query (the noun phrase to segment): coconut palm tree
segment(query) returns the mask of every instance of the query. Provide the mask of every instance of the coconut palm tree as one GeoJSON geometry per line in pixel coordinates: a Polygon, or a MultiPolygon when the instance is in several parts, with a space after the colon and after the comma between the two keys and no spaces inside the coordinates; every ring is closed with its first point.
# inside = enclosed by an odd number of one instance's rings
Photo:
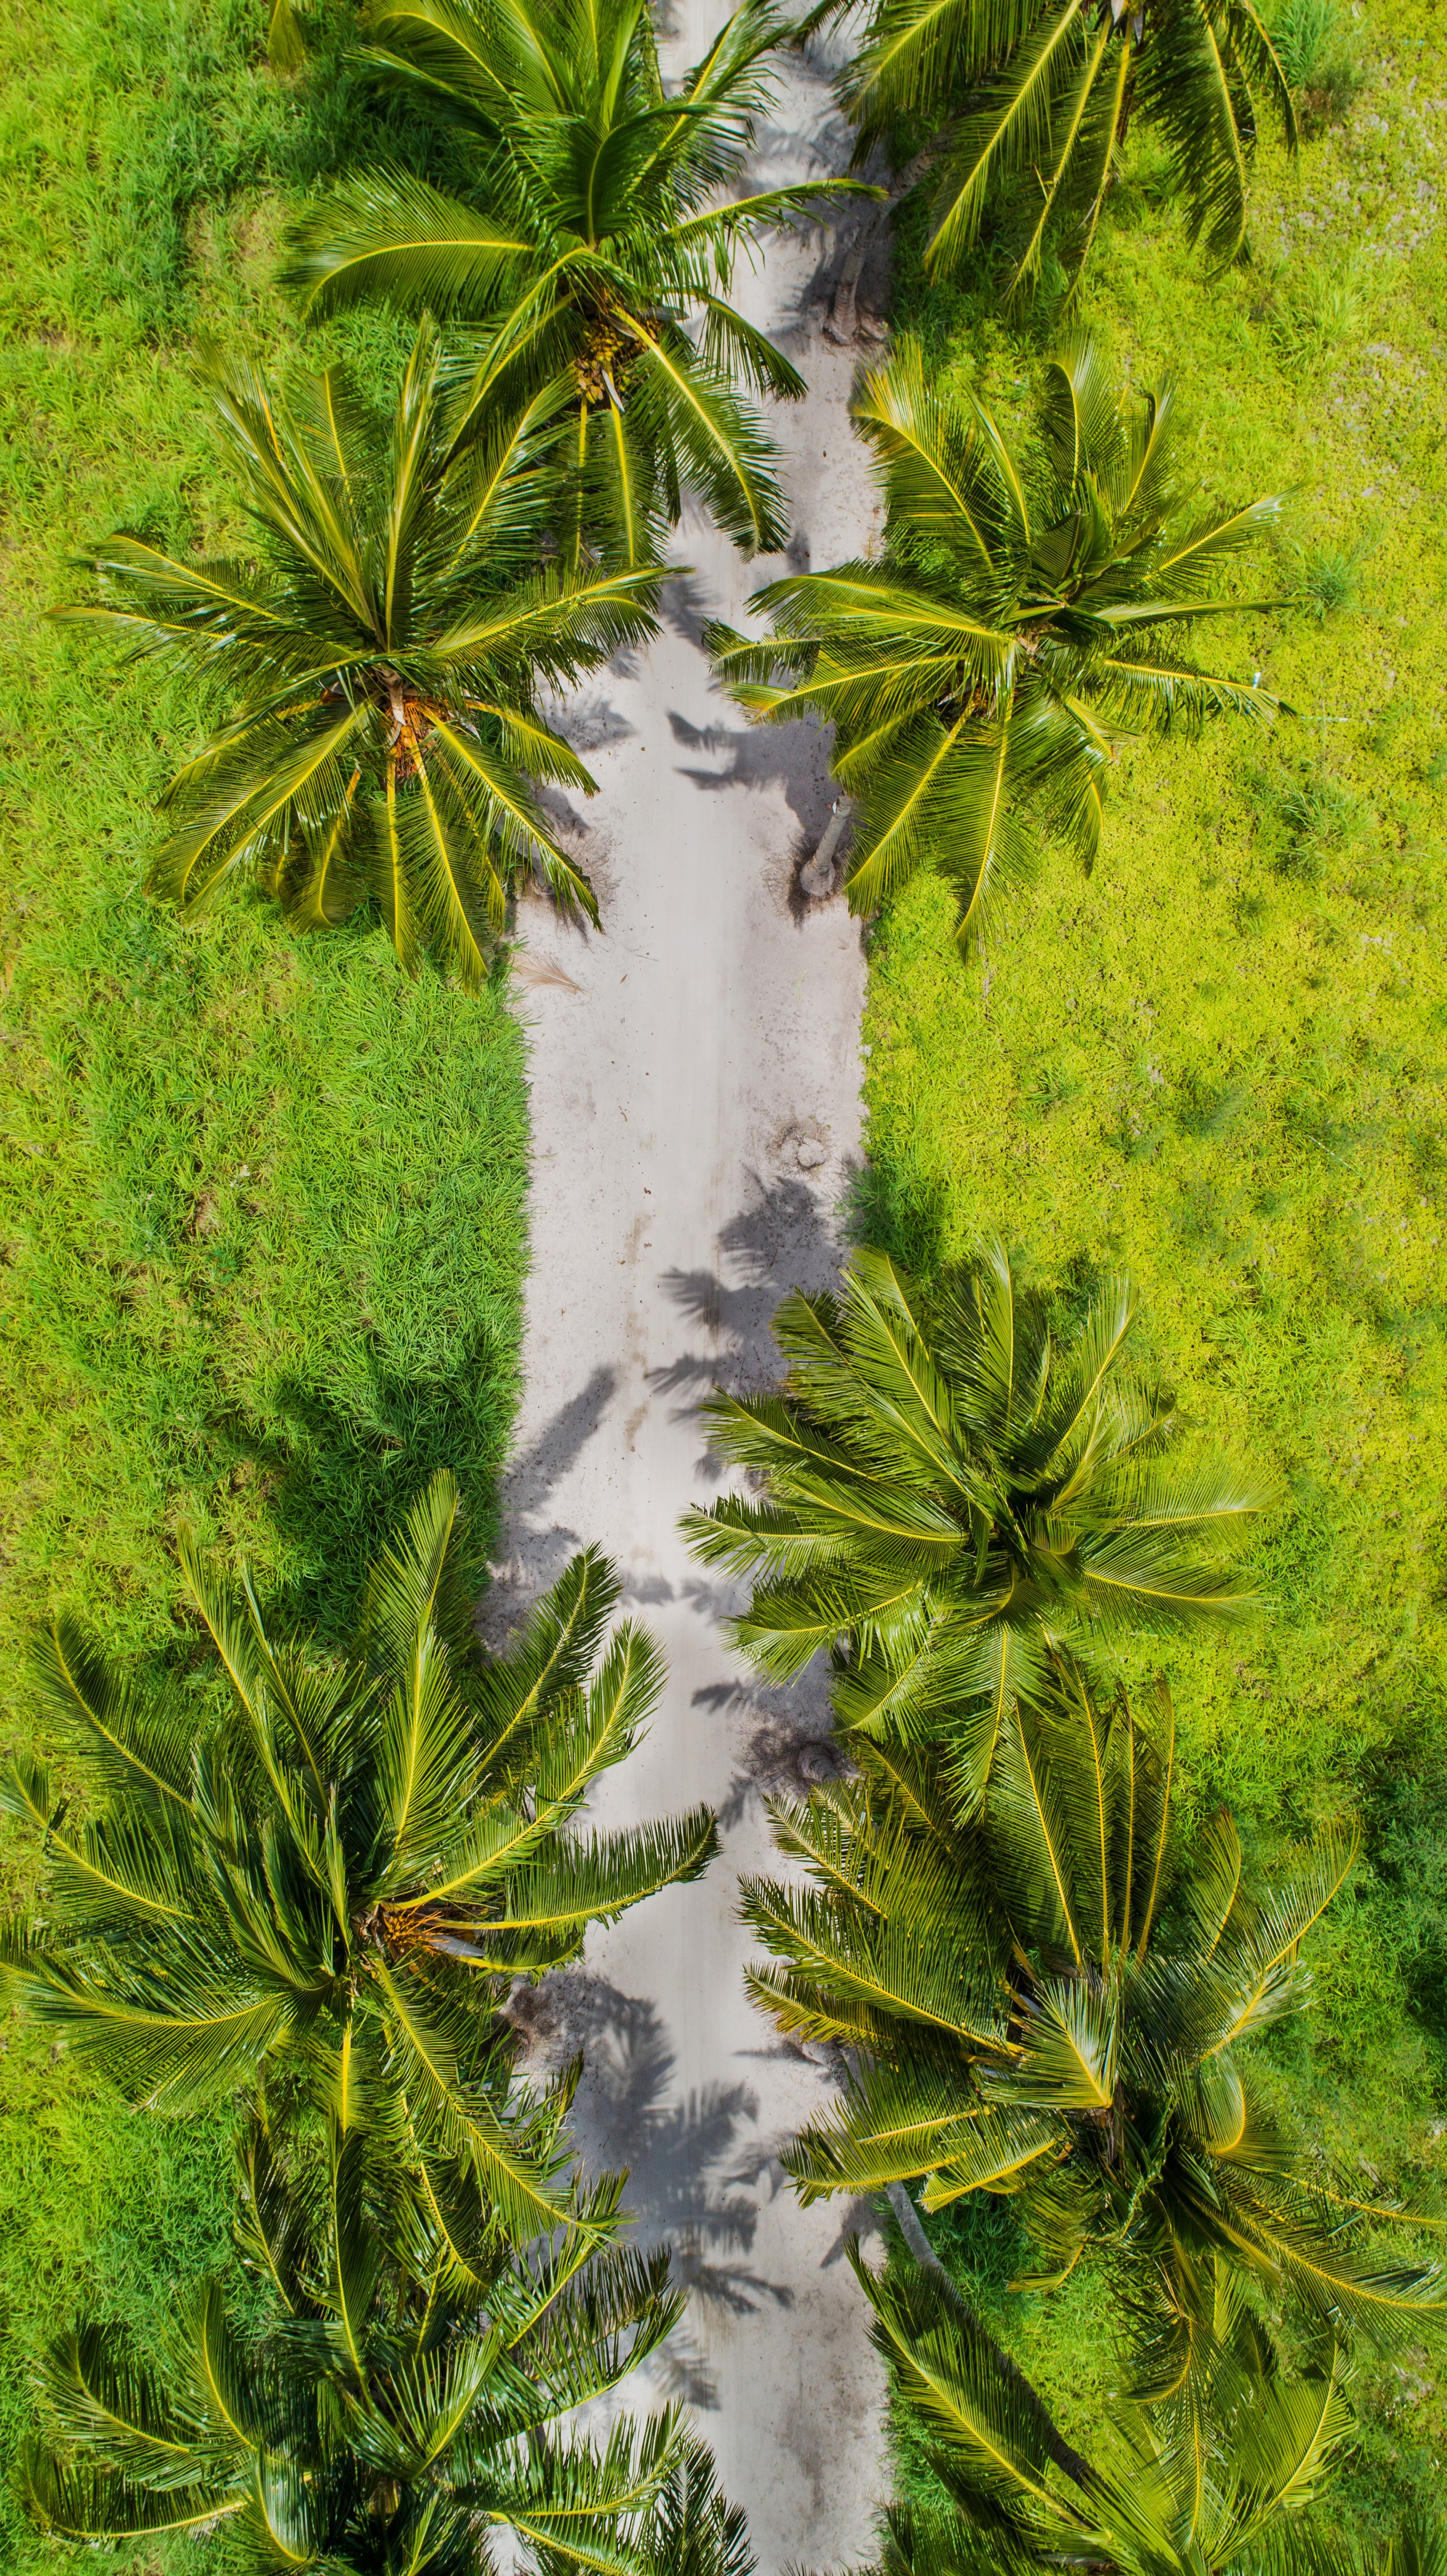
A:
{"type": "Polygon", "coordinates": [[[565,398],[559,457],[577,477],[569,563],[600,541],[641,565],[691,492],[745,550],[777,551],[787,538],[772,440],[739,388],[791,401],[806,390],[796,368],[730,302],[735,267],[765,231],[812,217],[854,183],[827,180],[718,198],[737,179],[773,85],[767,63],[786,28],[770,0],[743,0],[692,72],[666,98],[645,0],[568,0],[544,9],[534,0],[374,0],[366,18],[369,62],[468,141],[476,154],[468,196],[452,197],[397,168],[358,173],[306,217],[288,275],[318,312],[373,294],[467,327],[475,340],[454,426],[459,441],[487,433],[543,392],[565,398]]]}
{"type": "MultiPolygon", "coordinates": [[[[1040,2395],[947,2284],[929,2275],[874,2277],[855,2255],[853,2264],[872,2310],[871,2338],[890,2369],[916,2469],[914,2501],[889,2505],[876,2576],[1027,2576],[1030,2569],[1089,2568],[1097,2576],[1345,2576],[1341,2532],[1307,2510],[1324,2489],[1355,2428],[1334,2355],[1300,2378],[1286,2378],[1259,2327],[1237,2306],[1206,2390],[1189,2407],[1115,2397],[1097,2412],[1088,2460],[1064,2441],[1040,2395]]],[[[1373,2562],[1380,2576],[1438,2576],[1447,2561],[1437,2537],[1409,2532],[1373,2562]]]]}
{"type": "Polygon", "coordinates": [[[1045,1300],[1018,1288],[1004,1249],[992,1244],[973,1267],[926,1296],[881,1253],[857,1252],[837,1298],[793,1293],[781,1303],[773,1328],[788,1369],[783,1394],[738,1399],[719,1391],[703,1409],[714,1449],[763,1487],[757,1499],[731,1494],[682,1522],[703,1561],[758,1578],[749,1608],[732,1626],[733,1641],[777,1680],[793,1677],[819,1649],[837,1649],[833,1707],[841,1726],[883,1740],[948,1735],[961,1796],[979,1794],[1009,1697],[1045,1671],[1051,1639],[1160,1630],[1241,1615],[1250,1599],[1228,1579],[1219,1551],[1269,1496],[1263,1480],[1185,1456],[1172,1394],[1131,1367],[1127,1351],[1136,1298],[1124,1278],[1104,1285],[1071,1331],[1053,1330],[1045,1300]]]}
{"type": "Polygon", "coordinates": [[[176,2309],[153,2350],[116,2327],[88,2322],[53,2347],[40,2376],[51,2431],[24,2459],[21,2491],[41,2528],[63,2538],[119,2538],[231,2526],[259,2568],[482,2576],[504,2531],[528,2566],[648,2576],[680,2564],[666,2552],[682,2536],[704,2576],[748,2576],[738,2514],[717,2495],[710,2456],[669,2409],[638,2427],[624,2416],[600,2443],[560,2420],[610,2392],[667,2334],[683,2303],[667,2286],[668,2255],[588,2254],[576,2238],[517,2252],[505,2245],[475,2184],[456,2173],[448,2205],[420,2210],[384,2190],[355,2133],[333,2133],[320,2169],[298,2190],[278,2172],[264,2129],[248,2139],[240,2246],[260,2275],[266,2299],[260,2324],[235,2315],[214,2278],[176,2309]]]}
{"type": "Polygon", "coordinates": [[[47,1876],[42,1916],[10,1929],[6,1952],[21,1999],[112,2075],[132,2101],[179,2113],[269,2075],[289,2079],[314,2110],[382,2137],[425,2196],[435,2171],[465,2161],[520,2241],[577,2213],[558,2144],[567,2095],[513,2093],[514,2035],[495,2009],[508,1986],[578,1956],[589,1923],[610,1922],[663,1886],[697,1878],[717,1847],[709,1809],[612,1835],[571,1831],[592,1781],[627,1757],[663,1686],[663,1659],[647,1634],[628,1622],[604,1639],[618,1584],[596,1550],[577,1556],[497,1662],[480,1659],[458,1564],[458,1498],[452,1477],[441,1473],[413,1506],[370,1574],[354,1648],[336,1661],[269,1634],[248,1582],[239,1607],[220,1591],[187,1544],[180,1551],[188,1592],[223,1669],[224,1707],[198,1688],[178,1697],[131,1682],[65,1617],[44,1638],[36,1669],[45,1713],[62,1728],[105,1802],[74,1826],[45,1766],[21,1757],[0,1778],[3,1806],[43,1827],[47,1876]]]}
{"type": "Polygon", "coordinates": [[[1356,2241],[1370,2213],[1282,2116],[1252,2063],[1254,2040],[1300,2008],[1310,1985],[1300,1947],[1348,1875],[1357,1837],[1335,1827],[1270,1876],[1247,1867],[1233,1822],[1223,1810],[1189,1852],[1173,1830],[1173,1722],[1164,1690],[1148,1708],[1104,1702],[1063,1658],[1032,1703],[1016,1697],[1005,1712],[982,1807],[962,1824],[948,1753],[856,1745],[857,1773],[772,1811],[775,1841],[813,1884],[745,1881],[742,1915],[775,1962],[750,1972],[749,1991],[786,2034],[847,2050],[842,2101],[787,2148],[783,2161],[805,2201],[925,2179],[921,2207],[935,2212],[976,2191],[1007,2196],[1044,2264],[1031,2286],[1053,2288],[1088,2251],[1110,2259],[1151,2334],[1151,2384],[1178,2387],[1218,2345],[1222,2270],[1249,2271],[1343,2341],[1356,2326],[1378,2335],[1444,2306],[1437,2267],[1373,2263],[1356,2241]]]}
{"type": "MultiPolygon", "coordinates": [[[[875,0],[865,38],[840,82],[841,103],[859,130],[861,155],[903,126],[939,129],[932,184],[934,222],[924,261],[933,278],[958,276],[978,242],[983,216],[1010,182],[1028,176],[1028,230],[1012,242],[1012,298],[1036,288],[1047,249],[1078,274],[1091,250],[1132,122],[1156,130],[1166,147],[1174,190],[1184,199],[1188,232],[1219,271],[1240,256],[1246,236],[1249,166],[1263,109],[1275,120],[1290,150],[1298,140],[1290,84],[1255,0],[1008,0],[875,0]]],[[[807,23],[813,28],[842,13],[848,0],[826,0],[807,23]]]]}
{"type": "Polygon", "coordinates": [[[717,626],[709,639],[729,693],[757,719],[783,723],[810,714],[835,725],[834,773],[858,807],[847,889],[852,909],[867,914],[929,860],[957,892],[962,955],[982,936],[1004,896],[1030,878],[1041,828],[1055,830],[1088,869],[1097,850],[1107,774],[1120,735],[1190,730],[1218,711],[1270,722],[1279,703],[1259,688],[1200,667],[1183,648],[1196,619],[1272,603],[1232,601],[1211,585],[1280,518],[1277,497],[1223,510],[1201,505],[1168,383],[1134,410],[1087,335],[1071,342],[1047,370],[1037,445],[1020,451],[979,401],[942,380],[913,340],[867,380],[852,415],[875,454],[888,515],[883,559],[788,577],[758,591],[750,605],[772,621],[763,644],[717,626]]]}
{"type": "Polygon", "coordinates": [[[260,562],[175,560],[134,535],[117,534],[90,559],[106,588],[105,604],[62,608],[61,618],[101,626],[206,688],[225,719],[164,793],[175,827],[153,864],[152,890],[193,911],[240,873],[255,877],[302,927],[332,926],[372,895],[408,968],[427,944],[468,983],[481,980],[496,952],[508,892],[525,869],[536,868],[561,903],[598,918],[590,885],[545,822],[532,781],[593,791],[589,773],[538,713],[538,681],[558,689],[653,631],[656,573],[563,571],[543,560],[560,485],[545,456],[547,420],[526,405],[447,471],[436,334],[420,331],[387,438],[339,368],[305,381],[287,405],[244,360],[213,358],[201,371],[247,514],[260,535],[260,562]]]}

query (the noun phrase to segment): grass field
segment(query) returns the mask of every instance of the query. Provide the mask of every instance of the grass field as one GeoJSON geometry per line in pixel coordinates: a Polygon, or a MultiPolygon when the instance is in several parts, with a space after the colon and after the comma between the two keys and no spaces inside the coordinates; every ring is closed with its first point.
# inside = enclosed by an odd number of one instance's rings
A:
{"type": "MultiPolygon", "coordinates": [[[[209,445],[185,361],[200,334],[284,349],[289,327],[266,287],[286,193],[329,164],[354,108],[344,83],[314,107],[276,89],[259,55],[260,15],[231,1],[113,7],[83,0],[37,44],[14,10],[4,37],[4,261],[17,285],[0,366],[4,492],[3,1118],[0,1679],[7,1741],[29,1732],[22,1659],[28,1628],[52,1601],[73,1600],[135,1656],[175,1653],[173,1533],[182,1521],[252,1560],[264,1596],[333,1635],[344,1625],[363,1560],[403,1500],[443,1460],[458,1469],[480,1551],[515,1401],[527,1149],[524,1044],[498,990],[468,999],[429,972],[409,985],[380,931],[363,925],[309,946],[244,897],[185,931],[139,893],[156,789],[190,737],[188,708],[145,675],[118,675],[108,650],[42,624],[41,611],[85,582],[65,557],[124,523],[180,548],[226,535],[232,503],[212,482],[209,445]]],[[[0,2034],[0,2448],[8,2458],[30,2412],[26,2373],[38,2341],[86,2303],[146,2318],[171,2289],[224,2254],[232,2189],[226,2128],[136,2121],[14,2021],[0,2034]]],[[[0,2565],[54,2563],[0,2495],[0,2565]]],[[[22,1887],[31,1852],[18,1836],[0,1846],[7,1901],[22,1887]]]]}
{"type": "MultiPolygon", "coordinates": [[[[1367,1860],[1317,1946],[1314,2018],[1277,2053],[1309,2120],[1346,2155],[1399,2182],[1447,2179],[1444,1602],[1447,975],[1442,964],[1447,718],[1443,679],[1447,268],[1440,185],[1447,142],[1447,11],[1389,0],[1342,23],[1365,83],[1342,125],[1305,143],[1296,172],[1262,154],[1249,266],[1209,283],[1185,241],[1148,141],[1137,146],[1078,310],[1139,385],[1172,371],[1198,427],[1202,482],[1223,498],[1295,487],[1289,549],[1259,588],[1316,587],[1317,609],[1213,626],[1208,647],[1296,710],[1268,737],[1218,724],[1198,742],[1127,748],[1113,780],[1102,849],[1090,880],[1051,853],[981,971],[954,961],[949,896],[925,880],[898,902],[873,937],[868,1008],[868,1224],[925,1268],[997,1229],[1041,1283],[1068,1295],[1103,1268],[1129,1267],[1143,1296],[1142,1332],[1193,1420],[1239,1455],[1280,1472],[1286,1496],[1255,1553],[1272,1611],[1253,1633],[1169,1654],[1195,1806],[1228,1800],[1259,1843],[1348,1808],[1364,1816],[1367,1860]]],[[[1341,2509],[1375,2528],[1403,2495],[1434,2496],[1444,2422],[1436,2343],[1362,2374],[1363,2450],[1341,2509]]],[[[1078,2432],[1101,2382],[1097,2293],[1078,2283],[1056,2305],[1005,2298],[1013,2233],[998,2209],[955,2234],[955,2251],[1078,2432]]],[[[1000,321],[983,269],[978,295],[924,289],[916,217],[902,225],[895,324],[922,330],[936,357],[1023,420],[1050,328],[1014,334],[1000,321]]]]}
{"type": "MultiPolygon", "coordinates": [[[[1219,629],[1222,647],[1297,710],[1269,741],[1231,733],[1124,753],[1093,878],[1051,856],[982,974],[954,962],[948,897],[921,882],[872,939],[867,1222],[911,1260],[934,1267],[994,1228],[1062,1295],[1116,1263],[1140,1282],[1145,1336],[1204,1429],[1281,1474],[1287,1498],[1257,1550],[1272,1614],[1249,1636],[1170,1656],[1196,1808],[1226,1797],[1261,1844],[1351,1807],[1367,1824],[1367,1862],[1317,1949],[1318,2010],[1277,2053],[1281,2077],[1348,2160],[1430,2188],[1447,2162],[1443,1517],[1447,998],[1439,889],[1446,782],[1442,157],[1447,146],[1447,16],[1439,0],[1382,0],[1351,37],[1366,80],[1343,126],[1309,141],[1296,174],[1263,155],[1251,267],[1207,284],[1142,142],[1100,245],[1081,311],[1140,382],[1171,366],[1199,423],[1202,477],[1221,493],[1297,487],[1288,583],[1310,580],[1320,609],[1219,629]]],[[[39,618],[78,583],[64,557],[121,521],[185,547],[230,525],[184,361],[203,334],[284,352],[292,327],[267,285],[288,197],[367,142],[354,88],[332,77],[302,99],[269,79],[250,0],[79,0],[41,44],[13,8],[3,31],[2,243],[15,315],[3,351],[3,1116],[0,1688],[10,1737],[26,1732],[23,1641],[47,1603],[74,1599],[136,1657],[176,1654],[172,1540],[181,1521],[252,1557],[264,1595],[336,1634],[368,1548],[435,1463],[458,1467],[482,1544],[515,1392],[526,1167],[523,1043],[497,992],[468,1001],[430,974],[408,985],[375,928],[304,946],[244,899],[185,932],[138,893],[156,787],[189,737],[187,707],[39,618]]],[[[0,2035],[0,2451],[24,2430],[32,2353],[82,2303],[146,2320],[171,2290],[224,2255],[230,2183],[226,2126],[138,2122],[13,2022],[0,2035]]],[[[939,2238],[1077,2435],[1110,2368],[1089,2280],[1050,2303],[1006,2292],[1019,2252],[1006,2213],[986,2207],[939,2238]]],[[[1360,2375],[1363,2444],[1340,2510],[1367,2529],[1435,2493],[1447,2427],[1426,2346],[1360,2375]]],[[[896,319],[1022,418],[1048,331],[1007,328],[983,266],[978,294],[925,294],[905,222],[896,319]]],[[[53,2564],[0,2499],[0,2564],[53,2564]]],[[[7,1897],[23,1888],[30,1852],[0,1844],[7,1897]]],[[[361,332],[357,356],[382,374],[393,342],[361,332]]]]}

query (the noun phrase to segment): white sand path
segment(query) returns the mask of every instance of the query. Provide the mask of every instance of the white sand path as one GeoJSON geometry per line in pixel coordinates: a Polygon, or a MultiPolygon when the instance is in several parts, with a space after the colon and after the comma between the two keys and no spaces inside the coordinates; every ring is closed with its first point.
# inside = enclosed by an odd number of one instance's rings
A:
{"type": "MultiPolygon", "coordinates": [[[[867,2211],[800,2207],[780,2173],[777,2145],[828,2098],[826,2080],[749,2008],[740,1978],[749,1945],[734,1918],[739,1874],[770,1865],[763,1794],[802,1786],[828,1722],[817,1691],[762,1691],[724,1647],[718,1623],[735,1599],[688,1557],[676,1532],[679,1511],[718,1490],[692,1410],[713,1379],[755,1386],[775,1373],[767,1320],[786,1287],[826,1285],[837,1264],[837,1210],[859,1147],[861,940],[841,901],[790,907],[795,865],[827,823],[833,792],[814,730],[754,732],[713,687],[696,637],[703,617],[741,618],[748,593],[782,564],[749,564],[693,520],[679,534],[667,630],[647,654],[576,704],[568,725],[600,783],[580,846],[603,901],[604,937],[568,930],[530,899],[520,919],[533,977],[557,967],[571,982],[527,984],[535,1159],[523,1401],[499,1578],[486,1613],[499,1630],[582,1543],[601,1542],[670,1659],[668,1696],[638,1756],[607,1784],[599,1814],[611,1823],[711,1800],[723,1814],[723,1854],[701,1885],[667,1894],[589,1944],[585,1968],[554,1984],[533,2018],[537,2061],[585,2050],[577,2135],[591,2163],[628,2165],[641,2239],[670,2242],[691,2294],[688,2319],[639,2396],[675,2389],[692,2401],[729,2493],[745,2506],[765,2576],[794,2559],[816,2567],[869,2555],[881,2471],[881,2381],[841,2242],[867,2211]]],[[[825,241],[774,239],[738,298],[808,376],[809,401],[780,412],[797,563],[825,564],[864,549],[875,506],[845,412],[856,361],[823,340],[825,241]]],[[[818,64],[793,62],[749,175],[758,186],[845,168],[849,142],[818,64]]],[[[665,55],[672,72],[697,59],[725,12],[719,0],[691,0],[665,55]]]]}

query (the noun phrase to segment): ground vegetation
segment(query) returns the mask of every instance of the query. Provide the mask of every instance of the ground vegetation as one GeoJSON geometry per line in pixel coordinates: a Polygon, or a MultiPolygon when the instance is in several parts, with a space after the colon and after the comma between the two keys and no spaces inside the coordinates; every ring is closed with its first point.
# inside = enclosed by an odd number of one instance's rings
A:
{"type": "MultiPolygon", "coordinates": [[[[1235,652],[1292,711],[1264,740],[1214,732],[1146,756],[1122,745],[1094,875],[1082,886],[1067,851],[1047,844],[1035,896],[1017,903],[966,973],[945,957],[953,898],[923,873],[887,907],[872,938],[866,1045],[869,1162],[859,1187],[858,1224],[922,1279],[943,1275],[1003,1224],[1013,1259],[1064,1331],[1105,1272],[1127,1262],[1143,1300],[1137,1329],[1197,1430],[1283,1480],[1241,1567],[1265,1607],[1245,1631],[1114,1653],[1141,1689],[1164,1662],[1178,1714],[1178,1795],[1188,1836],[1228,1803],[1250,1865],[1266,1869],[1320,1827],[1360,1820],[1361,1858],[1308,1944],[1314,2007],[1261,2041],[1258,2080],[1340,2167],[1371,2188],[1440,2208],[1444,2126],[1441,1513],[1435,1475],[1447,1376],[1439,1277],[1441,1080],[1439,869],[1447,713],[1434,647],[1444,562],[1435,468],[1444,433],[1437,347],[1444,281],[1435,171],[1443,140],[1444,50],[1438,15],[1389,6],[1376,12],[1278,10],[1310,44],[1347,60],[1351,76],[1310,115],[1295,163],[1260,140],[1246,265],[1204,278],[1164,157],[1135,131],[1071,314],[1138,383],[1168,362],[1201,426],[1196,459],[1206,494],[1296,487],[1280,572],[1315,603],[1307,616],[1248,613],[1235,652]]],[[[1007,2290],[1031,2259],[1009,2203],[972,2201],[924,2220],[932,2240],[1081,2448],[1120,2371],[1100,2301],[1075,2277],[1049,2296],[1007,2290]]],[[[1029,324],[1001,314],[1010,243],[987,224],[974,262],[954,287],[930,285],[920,263],[930,212],[917,204],[897,227],[896,312],[941,380],[953,371],[1006,419],[1026,413],[1055,338],[1066,276],[1048,271],[1029,324]]],[[[1425,2334],[1381,2366],[1359,2355],[1351,2392],[1357,2427],[1333,2478],[1333,2545],[1376,2566],[1405,2515],[1436,2513],[1442,2420],[1437,2361],[1425,2334]]]]}
{"type": "MultiPolygon", "coordinates": [[[[6,24],[1,225],[13,299],[0,370],[4,414],[3,1027],[8,1100],[2,1157],[0,1666],[8,1748],[55,1756],[55,1738],[37,1732],[27,1655],[48,1614],[81,1607],[106,1648],[146,1678],[192,1671],[196,1638],[181,1609],[175,1533],[248,1560],[268,1620],[315,1629],[320,1649],[345,1638],[366,1564],[439,1466],[456,1471],[479,1573],[513,1414],[525,1242],[526,1098],[523,1039],[497,983],[469,995],[428,965],[408,980],[378,923],[363,914],[322,942],[294,936],[251,894],[188,926],[140,892],[165,777],[196,748],[199,712],[189,689],[116,670],[114,653],[43,614],[77,593],[77,548],[116,524],[186,560],[242,551],[247,542],[191,373],[203,339],[288,369],[293,327],[272,286],[284,213],[323,172],[374,146],[371,110],[347,75],[306,93],[269,76],[250,6],[127,3],[77,10],[42,49],[6,24]]],[[[174,2298],[230,2260],[234,2170],[229,2110],[175,2122],[143,2119],[59,2037],[6,2007],[0,2059],[0,2558],[26,2572],[55,2556],[19,2515],[7,2474],[35,2413],[30,2371],[52,2337],[84,2311],[155,2338],[174,2298]]],[[[346,358],[380,403],[392,400],[405,351],[370,322],[311,361],[346,358]]],[[[4,1903],[34,1899],[34,1832],[0,1828],[4,1903]]]]}

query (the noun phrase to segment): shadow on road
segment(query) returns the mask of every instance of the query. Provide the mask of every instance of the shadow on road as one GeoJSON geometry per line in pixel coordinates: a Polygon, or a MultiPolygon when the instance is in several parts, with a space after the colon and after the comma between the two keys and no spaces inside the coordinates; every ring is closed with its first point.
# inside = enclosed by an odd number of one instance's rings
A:
{"type": "Polygon", "coordinates": [[[827,758],[832,735],[813,721],[774,725],[719,724],[700,729],[674,710],[669,712],[670,729],[681,748],[726,760],[726,767],[682,767],[681,774],[707,793],[780,785],[803,836],[813,844],[823,832],[839,792],[831,777],[827,758]]]}
{"type": "Polygon", "coordinates": [[[815,1785],[838,1776],[844,1766],[832,1738],[827,1696],[827,1676],[821,1667],[786,1686],[770,1686],[751,1675],[745,1680],[715,1684],[693,1693],[690,1704],[716,1720],[732,1720],[739,1733],[737,1764],[729,1788],[717,1810],[721,1829],[731,1833],[768,1798],[800,1799],[815,1785]]]}
{"type": "Polygon", "coordinates": [[[758,2184],[776,2161],[754,2131],[757,2101],[745,2083],[711,2084],[680,2102],[669,2098],[676,2059],[656,2006],[580,1969],[516,1991],[508,2015],[528,2041],[528,2072],[554,2071],[581,2053],[585,2065],[570,2123],[585,2171],[629,2171],[627,2201],[640,2251],[667,2245],[676,2282],[688,2293],[691,2311],[654,2368],[667,2378],[670,2392],[706,2409],[719,2403],[697,2326],[750,2314],[763,2305],[790,2306],[793,2293],[754,2270],[750,2259],[759,2223],[758,2184]]]}
{"type": "Polygon", "coordinates": [[[502,1501],[504,1524],[513,1534],[512,1553],[492,1566],[492,1581],[479,1612],[479,1633],[492,1649],[497,1651],[510,1629],[537,1595],[558,1578],[573,1555],[597,1536],[559,1527],[525,1527],[525,1523],[545,1523],[549,1498],[601,1426],[617,1389],[617,1372],[608,1366],[595,1369],[584,1387],[562,1405],[529,1448],[515,1460],[504,1481],[502,1501]]]}
{"type": "Polygon", "coordinates": [[[770,1326],[779,1302],[790,1289],[827,1290],[835,1286],[842,1257],[828,1202],[801,1177],[784,1175],[770,1181],[755,1170],[749,1174],[749,1201],[718,1231],[718,1270],[673,1271],[664,1275],[665,1291],[687,1320],[707,1336],[709,1347],[683,1350],[668,1366],[649,1373],[649,1386],[655,1395],[685,1394],[689,1399],[680,1416],[717,1384],[734,1393],[753,1392],[778,1382],[782,1366],[770,1326]]]}

